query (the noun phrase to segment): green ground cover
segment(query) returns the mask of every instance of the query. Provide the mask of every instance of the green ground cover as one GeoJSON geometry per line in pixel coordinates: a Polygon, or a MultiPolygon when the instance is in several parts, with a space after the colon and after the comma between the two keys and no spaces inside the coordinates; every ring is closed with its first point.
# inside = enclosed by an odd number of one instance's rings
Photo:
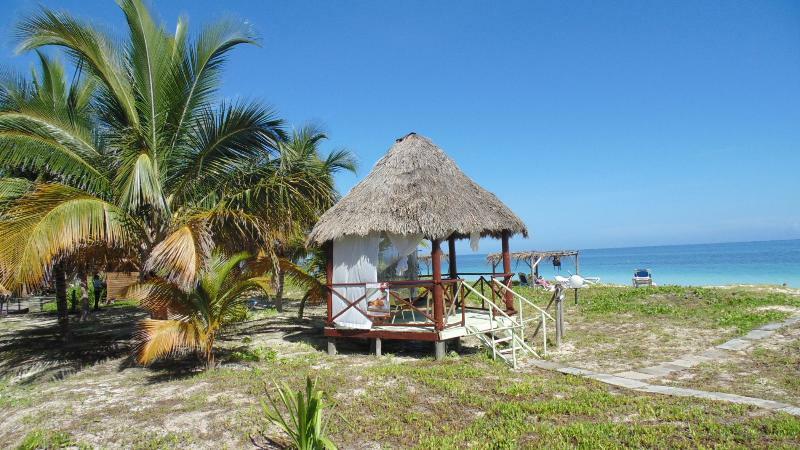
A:
{"type": "MultiPolygon", "coordinates": [[[[553,353],[552,359],[591,369],[610,371],[621,371],[678,358],[686,353],[699,352],[765,324],[780,321],[795,313],[800,313],[800,296],[795,292],[764,288],[700,288],[671,286],[638,288],[600,286],[579,291],[579,304],[574,303],[573,293],[569,292],[565,301],[565,339],[562,351],[553,353]]],[[[551,293],[523,287],[517,289],[523,295],[543,307],[548,303],[551,293]]]]}
{"type": "MultiPolygon", "coordinates": [[[[79,447],[176,448],[239,448],[251,446],[250,438],[261,433],[280,439],[279,432],[264,422],[260,403],[276,379],[301,388],[308,373],[317,378],[331,406],[331,437],[344,448],[503,448],[646,447],[791,448],[800,446],[800,418],[740,405],[638,393],[571,376],[531,368],[514,371],[490,358],[470,340],[458,355],[452,351],[442,363],[431,360],[429,345],[384,343],[384,358],[369,357],[366,343],[340,344],[341,355],[332,358],[323,352],[322,307],[309,308],[306,320],[295,319],[296,300],[285,313],[263,312],[227,332],[220,341],[222,368],[203,373],[194,357],[186,357],[145,368],[134,366],[128,357],[132,323],[143,314],[132,305],[103,309],[93,321],[76,326],[74,343],[62,350],[57,344],[52,314],[35,314],[0,321],[0,407],[4,415],[0,446],[14,448],[79,447]]],[[[643,322],[642,333],[658,331],[654,324],[687,321],[696,326],[714,324],[715,329],[738,333],[775,317],[759,315],[762,307],[795,307],[796,298],[787,295],[759,297],[759,291],[661,288],[642,290],[601,288],[581,292],[581,304],[568,306],[568,344],[602,348],[608,343],[584,341],[579,330],[606,329],[621,314],[630,322],[643,322]],[[730,324],[728,316],[741,318],[730,324]],[[687,314],[689,308],[703,314],[687,314]]],[[[787,337],[785,346],[798,342],[787,337]]],[[[645,353],[655,352],[642,343],[645,353]]]]}

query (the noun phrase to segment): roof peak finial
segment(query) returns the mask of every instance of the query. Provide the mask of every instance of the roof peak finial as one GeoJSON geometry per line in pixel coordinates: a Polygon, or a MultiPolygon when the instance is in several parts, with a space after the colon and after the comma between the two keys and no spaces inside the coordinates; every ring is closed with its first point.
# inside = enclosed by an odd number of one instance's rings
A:
{"type": "Polygon", "coordinates": [[[396,139],[396,142],[400,142],[404,140],[410,136],[415,135],[413,136],[417,135],[417,133],[412,131],[406,135],[400,138],[396,139]]]}

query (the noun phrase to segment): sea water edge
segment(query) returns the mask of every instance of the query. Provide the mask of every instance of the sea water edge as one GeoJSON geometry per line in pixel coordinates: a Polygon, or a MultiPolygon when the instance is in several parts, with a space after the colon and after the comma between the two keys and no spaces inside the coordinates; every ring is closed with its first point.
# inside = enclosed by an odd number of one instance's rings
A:
{"type": "MultiPolygon", "coordinates": [[[[790,240],[705,244],[676,245],[580,250],[580,275],[600,277],[600,283],[630,285],[633,271],[639,268],[651,269],[655,283],[662,285],[718,286],[723,285],[784,285],[800,289],[800,239],[790,240]]],[[[488,273],[492,271],[491,265],[487,263],[485,253],[458,254],[458,272],[477,272],[488,273]]],[[[550,280],[556,275],[567,276],[576,272],[574,258],[562,258],[560,271],[548,261],[541,262],[539,274],[550,280]]],[[[529,267],[523,262],[512,261],[512,272],[530,272],[529,267]]],[[[515,249],[511,251],[523,251],[527,249],[515,249]]],[[[469,280],[475,276],[463,276],[469,280]]],[[[447,271],[446,262],[442,270],[447,271]]]]}

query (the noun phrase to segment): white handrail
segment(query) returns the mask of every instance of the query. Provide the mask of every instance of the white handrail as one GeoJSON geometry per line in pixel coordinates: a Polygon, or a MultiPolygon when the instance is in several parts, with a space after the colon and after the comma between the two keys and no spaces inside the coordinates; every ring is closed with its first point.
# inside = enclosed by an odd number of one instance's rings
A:
{"type": "Polygon", "coordinates": [[[545,310],[539,307],[529,300],[506,286],[494,278],[491,280],[499,286],[511,293],[518,298],[537,310],[545,316],[551,320],[555,321],[555,319],[545,310]]]}
{"type": "MultiPolygon", "coordinates": [[[[524,323],[521,319],[519,323],[510,316],[501,310],[499,306],[490,300],[467,283],[462,282],[461,285],[464,286],[478,297],[492,306],[489,308],[490,324],[490,331],[493,337],[495,332],[505,330],[510,331],[512,344],[512,363],[515,369],[517,365],[516,356],[516,349],[515,344],[520,345],[523,349],[539,358],[539,354],[524,341],[524,323]],[[515,325],[494,328],[494,311],[498,312],[511,321],[515,325]],[[519,336],[515,332],[516,329],[521,329],[523,335],[519,336]]],[[[494,336],[491,343],[494,358],[497,354],[494,336]]]]}
{"type": "MultiPolygon", "coordinates": [[[[479,298],[488,303],[496,309],[500,314],[516,323],[509,315],[502,311],[501,307],[496,304],[490,300],[482,294],[476,290],[467,283],[463,283],[461,284],[469,289],[472,293],[476,294],[479,298]]],[[[490,312],[491,310],[493,308],[490,308],[490,312]]]]}

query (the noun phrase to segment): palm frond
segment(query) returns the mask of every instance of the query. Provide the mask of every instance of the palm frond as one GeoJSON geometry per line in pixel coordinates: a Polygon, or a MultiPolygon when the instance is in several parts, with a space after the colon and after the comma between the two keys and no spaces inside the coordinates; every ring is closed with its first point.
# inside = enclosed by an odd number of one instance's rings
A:
{"type": "Polygon", "coordinates": [[[26,51],[48,46],[58,46],[66,49],[77,65],[84,64],[90,72],[103,82],[110,94],[106,98],[114,103],[114,107],[122,111],[128,123],[134,125],[138,124],[137,112],[133,89],[127,75],[123,61],[108,37],[90,25],[79,21],[65,13],[42,8],[39,12],[21,20],[16,27],[16,36],[19,43],[17,48],[18,52],[26,51]]]}
{"type": "Polygon", "coordinates": [[[83,191],[58,184],[40,183],[31,191],[12,202],[3,215],[0,225],[0,265],[10,268],[15,282],[26,285],[33,285],[42,281],[48,268],[58,255],[73,252],[90,243],[101,242],[110,247],[125,247],[132,243],[132,223],[125,213],[114,205],[83,191]]]}
{"type": "Polygon", "coordinates": [[[158,166],[148,153],[144,152],[137,154],[133,154],[126,158],[118,172],[115,181],[119,205],[126,210],[134,212],[145,206],[151,206],[160,214],[168,214],[169,209],[162,188],[158,166]]]}
{"type": "Polygon", "coordinates": [[[178,316],[177,320],[185,320],[191,316],[192,312],[191,303],[187,299],[187,294],[181,290],[178,286],[166,279],[158,277],[148,279],[146,282],[137,283],[129,287],[125,294],[126,299],[138,301],[140,306],[147,311],[155,314],[166,311],[178,316]]]}
{"type": "Polygon", "coordinates": [[[174,48],[171,40],[163,28],[155,24],[150,13],[141,0],[121,0],[119,4],[125,15],[130,31],[130,43],[127,54],[133,81],[132,85],[137,99],[137,110],[141,119],[140,125],[144,131],[142,135],[146,138],[151,155],[157,155],[161,146],[163,126],[167,117],[163,112],[169,105],[165,104],[165,89],[169,88],[169,82],[179,66],[173,64],[172,53],[174,48]]]}
{"type": "Polygon", "coordinates": [[[206,226],[201,222],[195,222],[182,226],[172,232],[163,240],[155,246],[146,264],[146,270],[162,274],[182,290],[186,292],[194,288],[203,266],[210,253],[212,243],[210,234],[206,226]]]}
{"type": "Polygon", "coordinates": [[[232,175],[240,174],[256,160],[267,156],[269,151],[277,146],[278,141],[283,138],[282,120],[277,118],[271,109],[255,103],[238,103],[234,104],[223,104],[218,111],[207,109],[195,120],[193,132],[194,141],[191,146],[193,150],[184,156],[181,162],[173,166],[174,170],[171,177],[175,192],[180,196],[190,198],[199,190],[201,194],[218,188],[220,183],[229,181],[232,175]]]}
{"type": "Polygon", "coordinates": [[[188,129],[193,123],[195,118],[208,108],[212,96],[216,91],[220,81],[221,70],[224,65],[227,54],[238,45],[256,43],[254,35],[249,26],[241,22],[230,20],[221,20],[204,28],[188,48],[183,63],[182,77],[180,81],[180,90],[176,91],[181,97],[178,101],[171,103],[176,107],[170,114],[169,122],[174,124],[173,135],[171,142],[173,148],[180,143],[181,137],[189,136],[188,129]]]}
{"type": "Polygon", "coordinates": [[[146,365],[162,357],[178,355],[185,352],[205,349],[205,343],[201,336],[201,332],[190,321],[145,319],[140,321],[134,338],[136,342],[134,349],[138,363],[146,365]]]}

